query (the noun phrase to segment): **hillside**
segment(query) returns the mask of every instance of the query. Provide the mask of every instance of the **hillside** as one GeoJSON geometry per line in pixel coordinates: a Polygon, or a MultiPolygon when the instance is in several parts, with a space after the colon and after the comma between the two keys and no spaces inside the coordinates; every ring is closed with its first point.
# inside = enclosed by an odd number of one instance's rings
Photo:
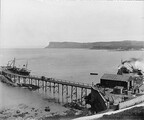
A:
{"type": "Polygon", "coordinates": [[[85,43],[69,42],[50,42],[48,46],[45,48],[76,48],[91,49],[107,49],[111,50],[109,49],[116,50],[139,50],[144,49],[144,42],[142,41],[113,41],[111,42],[99,42],[85,43]]]}
{"type": "Polygon", "coordinates": [[[98,119],[93,119],[96,120],[144,120],[144,107],[142,106],[140,107],[135,107],[131,109],[127,110],[124,111],[119,113],[108,115],[104,115],[103,117],[98,119]]]}
{"type": "Polygon", "coordinates": [[[50,42],[48,46],[45,48],[92,48],[93,47],[93,43],[85,43],[71,42],[50,42]]]}

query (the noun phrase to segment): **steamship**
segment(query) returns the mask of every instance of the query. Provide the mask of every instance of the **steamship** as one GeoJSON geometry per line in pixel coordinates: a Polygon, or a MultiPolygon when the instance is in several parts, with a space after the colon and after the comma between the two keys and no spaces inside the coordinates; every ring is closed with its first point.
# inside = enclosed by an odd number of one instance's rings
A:
{"type": "Polygon", "coordinates": [[[30,70],[27,69],[28,63],[27,61],[26,65],[25,63],[22,68],[18,67],[17,67],[15,63],[16,63],[16,59],[14,57],[14,60],[8,61],[8,62],[7,66],[2,66],[2,69],[8,72],[10,72],[16,74],[27,76],[31,75],[30,74],[30,70]]]}

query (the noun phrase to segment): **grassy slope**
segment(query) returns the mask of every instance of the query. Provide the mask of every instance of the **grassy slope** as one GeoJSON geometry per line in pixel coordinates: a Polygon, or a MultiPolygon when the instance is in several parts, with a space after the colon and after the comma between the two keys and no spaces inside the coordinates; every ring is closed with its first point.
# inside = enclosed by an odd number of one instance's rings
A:
{"type": "Polygon", "coordinates": [[[135,107],[131,109],[123,111],[123,112],[118,113],[110,115],[105,115],[101,118],[95,120],[144,120],[144,107],[143,106],[141,107],[135,107]]]}

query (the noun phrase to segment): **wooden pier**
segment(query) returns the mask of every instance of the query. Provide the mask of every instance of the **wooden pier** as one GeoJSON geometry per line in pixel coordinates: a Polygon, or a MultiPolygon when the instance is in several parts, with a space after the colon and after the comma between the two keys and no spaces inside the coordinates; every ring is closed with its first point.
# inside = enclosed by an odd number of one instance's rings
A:
{"type": "Polygon", "coordinates": [[[59,102],[64,103],[71,102],[75,101],[80,103],[81,105],[85,105],[85,99],[84,101],[85,96],[87,96],[91,91],[92,84],[87,84],[76,82],[74,82],[63,80],[51,78],[48,78],[44,76],[25,76],[17,74],[12,73],[8,71],[4,70],[5,71],[1,71],[1,74],[6,77],[10,78],[14,83],[19,83],[19,84],[23,83],[24,84],[28,84],[35,85],[41,88],[43,91],[48,92],[48,91],[54,94],[52,95],[59,99],[59,102]]]}

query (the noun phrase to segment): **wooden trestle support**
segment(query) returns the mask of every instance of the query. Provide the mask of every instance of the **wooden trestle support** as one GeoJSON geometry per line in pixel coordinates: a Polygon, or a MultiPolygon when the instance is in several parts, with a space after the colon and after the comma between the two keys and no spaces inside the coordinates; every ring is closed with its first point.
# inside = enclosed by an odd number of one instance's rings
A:
{"type": "Polygon", "coordinates": [[[1,74],[13,81],[15,83],[19,83],[19,84],[23,83],[24,84],[28,84],[35,85],[39,87],[46,93],[53,93],[54,98],[55,97],[59,97],[58,102],[64,103],[76,101],[80,103],[82,104],[80,105],[85,105],[85,99],[84,101],[85,96],[87,96],[91,91],[91,89],[92,85],[85,84],[81,83],[77,83],[73,82],[65,81],[52,78],[41,77],[35,76],[26,76],[15,74],[8,72],[2,71],[1,74]]]}

